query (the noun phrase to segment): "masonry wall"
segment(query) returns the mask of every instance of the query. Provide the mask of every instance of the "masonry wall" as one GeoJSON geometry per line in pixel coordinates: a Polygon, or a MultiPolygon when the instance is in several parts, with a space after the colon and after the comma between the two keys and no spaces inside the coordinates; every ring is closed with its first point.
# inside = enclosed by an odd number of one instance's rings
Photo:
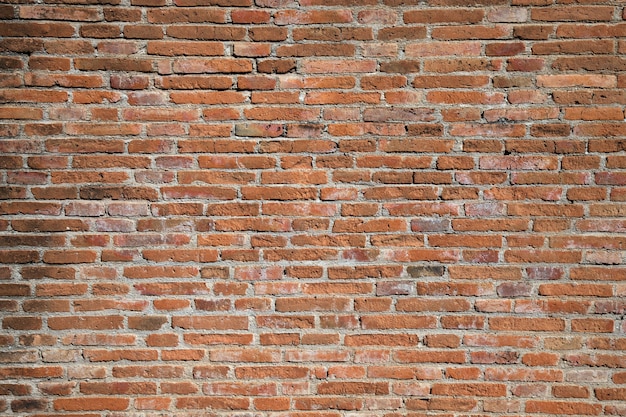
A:
{"type": "Polygon", "coordinates": [[[142,416],[351,417],[626,415],[625,267],[626,227],[626,92],[626,26],[623,0],[114,0],[9,0],[0,5],[0,169],[0,412],[5,416],[138,417],[142,416]]]}

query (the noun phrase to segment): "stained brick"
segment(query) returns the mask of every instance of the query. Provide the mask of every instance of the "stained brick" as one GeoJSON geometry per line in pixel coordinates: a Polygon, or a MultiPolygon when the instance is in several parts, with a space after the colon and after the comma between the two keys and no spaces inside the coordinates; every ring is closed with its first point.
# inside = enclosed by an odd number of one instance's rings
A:
{"type": "Polygon", "coordinates": [[[339,417],[345,413],[416,417],[424,415],[624,415],[624,326],[626,268],[621,266],[626,245],[626,175],[624,107],[626,14],[619,2],[526,0],[133,0],[67,1],[0,5],[0,102],[0,297],[0,377],[1,415],[112,417],[164,413],[183,416],[272,414],[278,417],[339,417]]]}

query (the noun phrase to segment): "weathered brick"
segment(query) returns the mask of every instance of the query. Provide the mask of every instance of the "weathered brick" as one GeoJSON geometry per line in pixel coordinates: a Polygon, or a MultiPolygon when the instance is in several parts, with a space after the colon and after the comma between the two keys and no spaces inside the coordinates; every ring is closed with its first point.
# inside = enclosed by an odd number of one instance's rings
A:
{"type": "Polygon", "coordinates": [[[346,413],[398,416],[477,414],[624,415],[623,330],[626,271],[623,264],[626,195],[624,106],[626,31],[623,6],[614,3],[535,0],[178,0],[82,1],[53,4],[1,4],[0,133],[0,289],[2,317],[0,407],[3,415],[78,416],[149,414],[274,414],[278,417],[337,417],[346,413]]]}

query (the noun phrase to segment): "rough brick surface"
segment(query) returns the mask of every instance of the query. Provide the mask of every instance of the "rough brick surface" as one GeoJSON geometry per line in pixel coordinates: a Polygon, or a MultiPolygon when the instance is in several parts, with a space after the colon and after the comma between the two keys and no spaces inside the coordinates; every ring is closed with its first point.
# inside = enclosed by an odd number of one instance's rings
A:
{"type": "Polygon", "coordinates": [[[0,4],[0,414],[4,416],[145,417],[353,417],[626,415],[626,266],[626,120],[626,24],[622,0],[19,0],[0,4]]]}

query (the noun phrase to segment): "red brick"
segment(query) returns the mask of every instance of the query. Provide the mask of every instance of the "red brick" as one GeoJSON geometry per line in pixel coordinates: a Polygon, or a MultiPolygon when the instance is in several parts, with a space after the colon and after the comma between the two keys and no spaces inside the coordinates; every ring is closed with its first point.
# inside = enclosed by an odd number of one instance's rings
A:
{"type": "Polygon", "coordinates": [[[526,405],[526,411],[532,413],[536,412],[541,413],[562,414],[573,415],[571,414],[599,415],[602,410],[602,406],[599,404],[592,404],[581,402],[544,401],[534,400],[529,400],[526,405]]]}
{"type": "Polygon", "coordinates": [[[589,394],[589,390],[585,387],[573,385],[569,385],[567,386],[557,386],[553,387],[552,392],[555,397],[562,398],[588,398],[589,394]]]}
{"type": "Polygon", "coordinates": [[[402,417],[529,414],[570,415],[624,415],[624,340],[614,335],[626,328],[617,318],[625,312],[626,268],[621,267],[626,194],[624,105],[626,33],[623,6],[595,1],[501,0],[266,0],[144,0],[92,2],[81,4],[0,4],[0,68],[0,120],[0,215],[0,306],[3,327],[0,411],[44,417],[138,414],[274,414],[278,417],[333,417],[353,413],[402,417]]]}
{"type": "Polygon", "coordinates": [[[444,9],[432,9],[430,10],[419,10],[405,12],[403,18],[405,23],[448,23],[479,23],[484,17],[484,11],[479,9],[460,9],[456,10],[444,9]]]}
{"type": "Polygon", "coordinates": [[[11,23],[4,23],[0,35],[11,37],[51,37],[68,38],[73,36],[75,32],[74,28],[70,24],[64,23],[47,23],[25,22],[15,22],[11,23]]]}
{"type": "Polygon", "coordinates": [[[614,12],[613,7],[605,6],[584,6],[570,7],[556,6],[558,7],[538,8],[532,8],[530,17],[534,20],[543,21],[610,21],[614,12]]]}
{"type": "Polygon", "coordinates": [[[173,38],[181,39],[204,40],[242,40],[245,36],[246,31],[244,27],[238,26],[234,26],[227,28],[219,26],[201,25],[171,25],[166,27],[166,34],[173,38]]]}
{"type": "Polygon", "coordinates": [[[475,383],[471,384],[463,384],[458,383],[454,384],[434,384],[431,390],[432,394],[437,395],[450,395],[495,397],[504,396],[506,393],[506,388],[504,384],[475,383]]]}
{"type": "Polygon", "coordinates": [[[309,11],[311,12],[292,10],[285,10],[283,11],[278,11],[274,16],[274,21],[277,25],[300,24],[319,24],[342,23],[347,23],[351,22],[353,18],[351,10],[331,10],[309,11]]]}
{"type": "Polygon", "coordinates": [[[130,403],[129,399],[118,398],[114,397],[93,397],[89,398],[78,398],[56,399],[53,402],[55,410],[68,411],[93,411],[106,410],[119,411],[127,409],[130,403]]]}
{"type": "Polygon", "coordinates": [[[565,326],[564,320],[555,318],[554,319],[548,318],[537,319],[521,318],[491,318],[489,321],[490,328],[494,330],[506,330],[513,331],[517,330],[532,331],[554,331],[563,330],[565,326]]]}
{"type": "Polygon", "coordinates": [[[367,394],[384,395],[389,393],[389,388],[387,383],[376,383],[354,382],[324,382],[319,385],[317,390],[318,394],[344,394],[342,395],[351,394],[367,394]]]}

